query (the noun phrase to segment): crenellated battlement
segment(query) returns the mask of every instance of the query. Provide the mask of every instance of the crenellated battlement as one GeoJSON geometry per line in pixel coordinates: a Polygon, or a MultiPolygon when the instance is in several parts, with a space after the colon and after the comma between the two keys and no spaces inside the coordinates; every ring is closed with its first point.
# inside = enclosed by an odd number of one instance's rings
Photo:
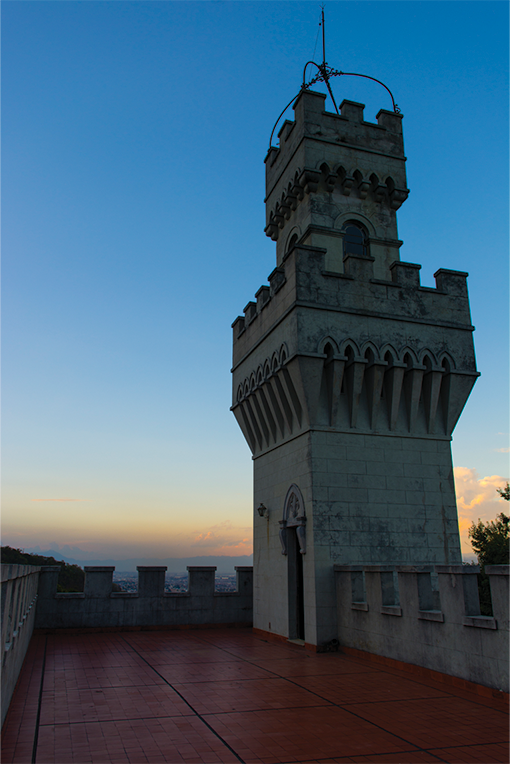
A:
{"type": "MultiPolygon", "coordinates": [[[[364,121],[364,104],[344,99],[340,105],[340,115],[324,110],[327,95],[309,90],[302,92],[294,105],[295,121],[286,120],[278,133],[279,147],[270,147],[265,159],[267,197],[271,194],[304,137],[324,143],[331,143],[338,149],[337,143],[343,144],[341,149],[354,148],[369,153],[376,152],[380,155],[405,160],[403,143],[402,122],[403,115],[381,109],[376,116],[377,124],[364,121]]],[[[339,161],[335,155],[336,162],[332,163],[333,169],[339,161]]]]}
{"type": "Polygon", "coordinates": [[[268,276],[269,286],[262,285],[255,295],[255,301],[250,301],[243,310],[244,316],[239,316],[232,322],[234,349],[234,366],[244,356],[245,344],[251,346],[267,328],[267,321],[258,321],[261,317],[276,320],[289,306],[289,298],[295,302],[302,301],[323,306],[331,310],[352,311],[365,310],[366,298],[373,298],[372,313],[439,325],[443,319],[447,325],[472,330],[467,285],[468,272],[440,269],[434,273],[436,287],[422,287],[420,279],[421,265],[395,260],[390,266],[391,280],[374,279],[373,258],[367,256],[361,257],[351,254],[344,258],[345,272],[340,274],[326,269],[325,262],[327,250],[295,245],[280,266],[268,276]],[[276,298],[281,289],[286,286],[284,293],[276,298]]]}
{"type": "Polygon", "coordinates": [[[112,592],[114,566],[85,566],[84,593],[57,593],[58,566],[42,566],[39,576],[38,604],[35,624],[37,628],[116,628],[162,626],[171,627],[222,624],[250,625],[252,620],[252,567],[236,566],[237,592],[215,592],[215,566],[187,566],[189,577],[187,593],[164,593],[166,566],[138,566],[138,592],[112,592]]]}

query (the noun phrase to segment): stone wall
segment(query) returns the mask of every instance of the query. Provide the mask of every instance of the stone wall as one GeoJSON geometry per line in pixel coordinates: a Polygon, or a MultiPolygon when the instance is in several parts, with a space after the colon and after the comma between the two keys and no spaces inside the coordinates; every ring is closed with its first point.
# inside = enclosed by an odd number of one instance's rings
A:
{"type": "Polygon", "coordinates": [[[9,564],[1,564],[1,624],[2,673],[1,686],[2,726],[4,721],[9,705],[28,647],[34,626],[37,596],[38,579],[40,568],[36,566],[9,564]]]}
{"type": "Polygon", "coordinates": [[[450,448],[449,442],[422,438],[391,437],[382,435],[314,432],[313,508],[314,518],[313,524],[314,544],[328,549],[328,559],[337,564],[455,564],[461,562],[461,555],[450,448]]]}
{"type": "MultiPolygon", "coordinates": [[[[283,517],[283,506],[290,483],[297,483],[302,491],[307,519],[307,535],[312,527],[312,492],[311,475],[309,467],[310,433],[306,433],[286,443],[276,450],[261,456],[258,460],[254,483],[254,502],[256,507],[261,503],[268,508],[267,517],[260,517],[256,512],[254,519],[254,614],[254,627],[262,631],[273,633],[289,638],[296,637],[289,617],[289,555],[283,555],[280,534],[280,522],[283,517]]],[[[307,641],[314,644],[317,627],[314,567],[314,546],[310,542],[307,553],[303,555],[303,566],[305,613],[305,632],[307,641]]],[[[331,620],[334,625],[337,617],[334,613],[331,620]]],[[[331,579],[331,564],[328,565],[331,579]]],[[[335,604],[333,595],[330,603],[335,604]]],[[[325,638],[335,636],[335,632],[325,638]]]]}
{"type": "Polygon", "coordinates": [[[215,567],[188,567],[189,584],[187,593],[164,593],[166,567],[138,567],[138,591],[134,593],[112,593],[113,567],[85,567],[84,593],[57,593],[57,583],[59,568],[54,566],[43,566],[41,570],[36,621],[36,628],[116,628],[146,626],[191,626],[225,624],[252,625],[252,567],[236,567],[237,577],[237,592],[215,592],[215,567]]]}
{"type": "Polygon", "coordinates": [[[481,616],[477,582],[478,566],[459,565],[443,566],[359,566],[335,565],[337,592],[338,636],[341,645],[431,669],[507,692],[509,688],[509,566],[487,566],[493,607],[493,617],[481,616]]]}

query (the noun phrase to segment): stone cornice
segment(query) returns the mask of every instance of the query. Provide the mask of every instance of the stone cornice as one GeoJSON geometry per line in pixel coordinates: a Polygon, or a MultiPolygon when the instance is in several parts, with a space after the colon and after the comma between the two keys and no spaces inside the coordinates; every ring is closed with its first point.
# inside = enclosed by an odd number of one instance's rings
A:
{"type": "MultiPolygon", "coordinates": [[[[319,142],[327,143],[338,147],[340,143],[335,139],[329,139],[322,136],[314,135],[315,136],[303,134],[301,139],[296,146],[290,155],[287,163],[278,176],[272,185],[264,200],[265,204],[291,163],[295,155],[298,151],[304,140],[313,140],[319,142]]],[[[358,152],[366,153],[398,160],[405,162],[407,161],[407,157],[380,151],[363,146],[342,141],[341,144],[342,148],[352,149],[358,152]]],[[[377,127],[377,125],[372,126],[377,127]]]]}

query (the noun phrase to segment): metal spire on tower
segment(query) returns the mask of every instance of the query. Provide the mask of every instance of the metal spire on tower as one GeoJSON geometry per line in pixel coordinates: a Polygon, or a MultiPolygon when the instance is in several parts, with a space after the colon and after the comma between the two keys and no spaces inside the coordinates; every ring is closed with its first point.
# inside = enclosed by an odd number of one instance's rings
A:
{"type": "Polygon", "coordinates": [[[269,143],[269,147],[271,147],[274,133],[280,120],[289,107],[296,101],[302,91],[308,89],[318,82],[324,82],[333,103],[336,112],[339,116],[339,111],[330,84],[330,78],[337,76],[355,76],[365,78],[373,81],[384,87],[391,97],[393,109],[394,113],[400,114],[400,110],[394,99],[390,89],[381,81],[373,77],[359,73],[345,72],[335,69],[328,65],[326,61],[325,19],[324,8],[324,4],[321,7],[321,20],[318,25],[322,28],[323,57],[321,64],[317,64],[315,61],[311,60],[305,64],[303,72],[303,80],[301,88],[298,94],[288,103],[279,116],[272,130],[269,143]],[[310,64],[315,66],[319,71],[310,81],[306,82],[306,69],[310,64]]]}

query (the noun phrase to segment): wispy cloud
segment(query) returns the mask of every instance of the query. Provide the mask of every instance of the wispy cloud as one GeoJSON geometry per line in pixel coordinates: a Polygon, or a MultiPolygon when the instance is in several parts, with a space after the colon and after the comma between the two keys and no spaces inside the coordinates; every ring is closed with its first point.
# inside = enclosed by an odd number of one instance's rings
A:
{"type": "Polygon", "coordinates": [[[92,500],[83,499],[79,499],[63,497],[63,498],[33,499],[30,501],[37,502],[86,502],[92,500]]]}
{"type": "Polygon", "coordinates": [[[502,447],[504,448],[494,449],[495,452],[504,453],[510,453],[510,447],[502,447]]]}

